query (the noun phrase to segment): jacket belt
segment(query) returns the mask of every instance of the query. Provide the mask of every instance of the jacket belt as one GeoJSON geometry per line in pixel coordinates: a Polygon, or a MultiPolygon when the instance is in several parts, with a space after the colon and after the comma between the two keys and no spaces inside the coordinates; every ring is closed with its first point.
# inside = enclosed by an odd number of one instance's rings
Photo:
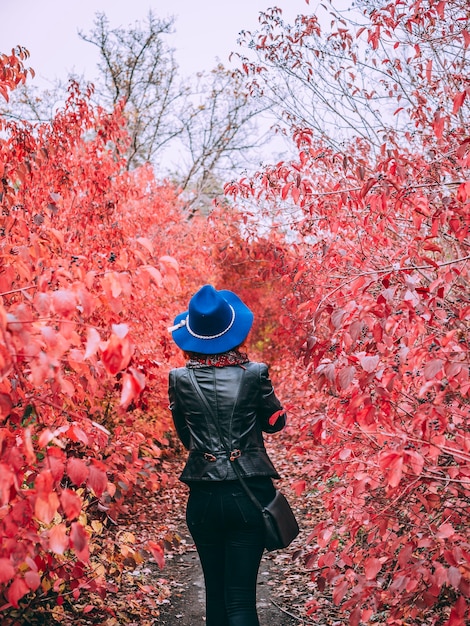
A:
{"type": "MultiPolygon", "coordinates": [[[[224,450],[223,452],[216,453],[206,452],[202,453],[205,459],[210,462],[215,462],[217,459],[217,457],[223,457],[228,455],[224,450]]],[[[238,458],[242,455],[242,451],[238,449],[230,450],[230,456],[229,458],[231,462],[238,458]]]]}

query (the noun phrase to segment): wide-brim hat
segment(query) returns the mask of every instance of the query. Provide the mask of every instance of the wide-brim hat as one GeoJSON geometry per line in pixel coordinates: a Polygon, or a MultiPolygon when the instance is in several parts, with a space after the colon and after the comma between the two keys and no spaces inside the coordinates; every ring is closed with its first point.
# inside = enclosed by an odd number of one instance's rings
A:
{"type": "Polygon", "coordinates": [[[228,290],[216,290],[212,285],[204,285],[190,300],[188,310],[176,316],[173,326],[169,329],[176,344],[184,351],[205,354],[219,354],[234,348],[243,343],[251,328],[253,321],[253,313],[236,294],[228,290]]]}

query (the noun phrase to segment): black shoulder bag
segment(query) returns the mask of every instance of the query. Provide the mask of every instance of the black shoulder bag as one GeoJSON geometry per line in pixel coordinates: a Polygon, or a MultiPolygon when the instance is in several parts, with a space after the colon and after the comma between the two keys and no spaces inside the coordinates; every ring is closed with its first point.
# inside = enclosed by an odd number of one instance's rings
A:
{"type": "Polygon", "coordinates": [[[209,415],[213,418],[215,424],[222,444],[229,458],[233,463],[234,469],[243,488],[252,502],[261,513],[263,518],[265,530],[265,548],[269,551],[288,547],[299,533],[299,527],[294,514],[285,496],[277,489],[274,499],[267,505],[263,507],[251,491],[245,481],[236,460],[240,455],[240,451],[230,451],[222,435],[219,423],[215,414],[205,396],[197,380],[193,370],[188,368],[190,379],[196,391],[207,410],[209,415]]]}

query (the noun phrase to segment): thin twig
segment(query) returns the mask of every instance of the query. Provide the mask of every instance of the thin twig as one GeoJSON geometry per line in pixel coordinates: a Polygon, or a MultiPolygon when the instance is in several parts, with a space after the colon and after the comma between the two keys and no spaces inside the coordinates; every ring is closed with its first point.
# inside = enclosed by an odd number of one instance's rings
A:
{"type": "Polygon", "coordinates": [[[3,296],[10,295],[14,293],[20,292],[34,288],[38,287],[36,286],[38,285],[29,285],[31,286],[27,286],[19,288],[4,292],[0,293],[0,297],[3,296]]]}
{"type": "Polygon", "coordinates": [[[303,617],[300,617],[284,609],[278,604],[273,600],[271,598],[271,603],[282,612],[296,620],[304,624],[305,622],[303,617]]]}
{"type": "Polygon", "coordinates": [[[406,272],[425,269],[436,269],[461,262],[470,260],[470,255],[457,259],[437,264],[438,268],[432,265],[401,267],[389,267],[387,268],[374,270],[367,272],[356,274],[350,277],[322,298],[317,306],[316,311],[318,311],[322,304],[332,296],[336,292],[355,280],[360,277],[387,273],[402,272],[406,272]]]}

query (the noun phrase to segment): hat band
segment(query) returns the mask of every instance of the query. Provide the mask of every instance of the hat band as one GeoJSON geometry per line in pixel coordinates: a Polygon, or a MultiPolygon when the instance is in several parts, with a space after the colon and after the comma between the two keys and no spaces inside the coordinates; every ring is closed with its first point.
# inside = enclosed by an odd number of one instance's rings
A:
{"type": "Polygon", "coordinates": [[[188,332],[194,337],[198,339],[208,340],[212,340],[220,337],[227,333],[233,325],[235,320],[235,311],[233,307],[229,303],[229,306],[232,312],[232,318],[228,327],[221,332],[217,334],[209,336],[204,335],[200,335],[194,332],[191,328],[189,324],[189,315],[186,317],[185,324],[188,332]]]}

